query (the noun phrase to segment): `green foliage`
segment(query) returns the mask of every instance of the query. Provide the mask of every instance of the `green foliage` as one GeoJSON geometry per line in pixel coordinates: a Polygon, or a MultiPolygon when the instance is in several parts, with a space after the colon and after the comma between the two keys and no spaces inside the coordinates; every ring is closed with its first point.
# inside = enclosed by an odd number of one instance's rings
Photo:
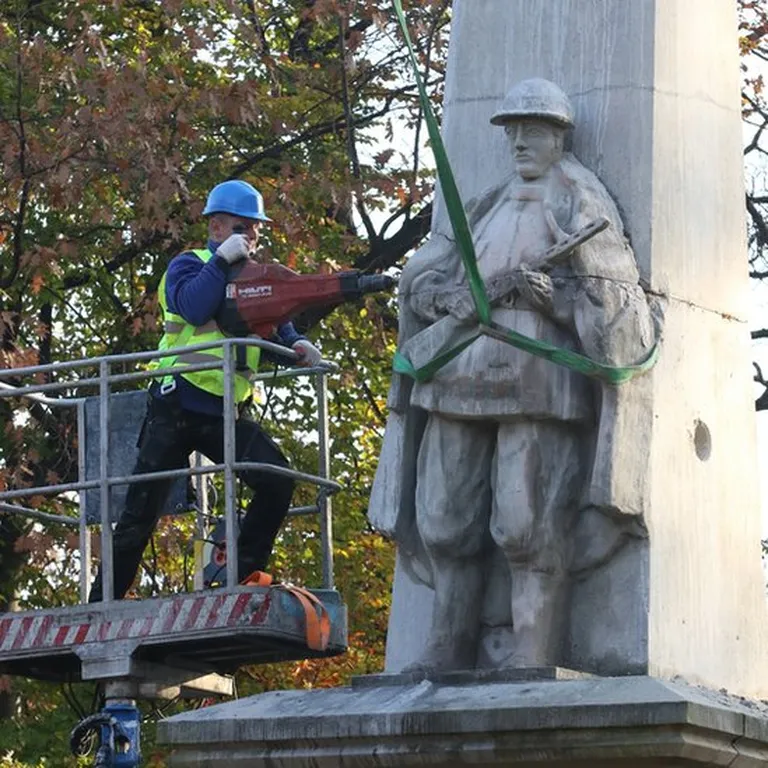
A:
{"type": "Polygon", "coordinates": [[[0,720],[0,768],[69,768],[79,765],[69,750],[69,733],[79,717],[67,703],[61,688],[52,685],[26,680],[19,689],[15,715],[12,719],[0,720]]]}

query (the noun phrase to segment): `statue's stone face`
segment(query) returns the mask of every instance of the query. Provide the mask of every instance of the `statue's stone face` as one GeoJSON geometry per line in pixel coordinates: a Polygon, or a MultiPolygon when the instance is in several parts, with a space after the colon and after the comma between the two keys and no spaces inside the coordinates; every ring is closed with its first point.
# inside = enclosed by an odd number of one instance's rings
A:
{"type": "Polygon", "coordinates": [[[562,154],[564,130],[544,120],[532,118],[509,121],[505,126],[505,131],[510,140],[517,171],[524,180],[535,180],[544,175],[550,167],[561,159],[562,154]]]}

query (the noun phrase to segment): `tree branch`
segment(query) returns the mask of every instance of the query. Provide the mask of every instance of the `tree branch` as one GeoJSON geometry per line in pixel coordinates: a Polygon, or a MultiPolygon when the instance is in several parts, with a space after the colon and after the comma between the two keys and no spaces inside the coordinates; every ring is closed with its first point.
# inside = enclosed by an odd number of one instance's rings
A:
{"type": "Polygon", "coordinates": [[[23,180],[17,213],[15,219],[13,231],[12,260],[7,274],[0,278],[0,288],[7,289],[11,286],[17,276],[23,254],[25,218],[30,186],[29,180],[26,176],[26,157],[27,143],[22,108],[23,73],[22,66],[21,33],[20,22],[17,18],[18,24],[18,44],[16,54],[16,118],[19,128],[18,132],[19,146],[19,165],[20,175],[23,180]]]}
{"type": "Polygon", "coordinates": [[[359,159],[356,145],[354,121],[351,108],[349,94],[349,87],[347,75],[347,65],[346,37],[344,29],[344,14],[339,11],[339,35],[338,40],[340,59],[342,87],[341,97],[346,126],[347,153],[351,164],[353,176],[356,182],[354,194],[356,198],[358,211],[370,242],[376,240],[376,232],[365,205],[361,187],[362,178],[359,159]]]}
{"type": "Polygon", "coordinates": [[[377,239],[372,245],[371,249],[356,260],[355,267],[369,271],[376,270],[382,270],[394,266],[404,258],[407,253],[418,245],[430,231],[433,204],[431,202],[426,205],[412,218],[407,220],[396,234],[385,240],[377,239]]]}
{"type": "MultiPolygon", "coordinates": [[[[313,139],[332,133],[337,133],[344,128],[346,123],[344,114],[325,122],[315,125],[293,138],[286,141],[276,142],[234,167],[227,178],[229,180],[238,178],[264,160],[269,159],[277,159],[289,150],[313,139]]],[[[389,94],[384,105],[380,109],[357,118],[353,122],[353,126],[357,128],[363,127],[389,111],[392,101],[400,95],[409,91],[413,87],[409,86],[389,94]]]]}
{"type": "MultiPolygon", "coordinates": [[[[382,270],[396,265],[411,250],[417,246],[429,232],[431,220],[432,204],[425,205],[415,217],[406,221],[396,235],[383,241],[379,237],[372,243],[369,251],[354,262],[354,267],[365,271],[382,270]]],[[[299,332],[305,332],[313,327],[333,311],[332,307],[309,310],[294,318],[294,322],[299,332]]]]}
{"type": "Polygon", "coordinates": [[[747,194],[746,199],[746,206],[752,220],[756,232],[758,248],[768,246],[768,226],[761,213],[747,194]]]}
{"type": "Polygon", "coordinates": [[[760,367],[757,363],[753,362],[753,365],[755,369],[755,373],[753,380],[763,386],[764,390],[755,402],[755,409],[758,411],[768,410],[768,382],[765,380],[760,367]]]}
{"type": "Polygon", "coordinates": [[[263,26],[260,22],[257,13],[254,0],[245,0],[245,3],[248,10],[248,15],[252,26],[259,40],[261,54],[268,56],[270,52],[270,50],[265,31],[263,26]]]}
{"type": "MultiPolygon", "coordinates": [[[[150,249],[159,243],[170,239],[161,232],[155,231],[140,242],[126,247],[108,261],[103,262],[103,267],[109,274],[113,274],[124,265],[130,262],[143,252],[150,249]]],[[[90,268],[70,274],[63,279],[63,286],[66,291],[87,284],[92,279],[97,270],[90,268]]]]}

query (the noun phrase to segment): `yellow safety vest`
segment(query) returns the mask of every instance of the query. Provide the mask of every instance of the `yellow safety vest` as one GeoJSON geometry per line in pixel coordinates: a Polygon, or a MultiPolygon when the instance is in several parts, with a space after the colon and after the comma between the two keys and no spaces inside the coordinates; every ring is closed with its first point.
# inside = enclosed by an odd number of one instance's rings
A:
{"type": "MultiPolygon", "coordinates": [[[[164,334],[158,346],[158,351],[227,339],[213,319],[201,326],[193,326],[181,316],[168,311],[165,288],[167,272],[162,277],[158,291],[164,319],[164,334]]],[[[260,351],[259,347],[247,346],[245,350],[245,361],[239,353],[235,373],[234,397],[237,403],[243,402],[252,395],[252,379],[258,370],[260,351]]],[[[188,365],[219,361],[223,360],[223,348],[212,348],[207,350],[184,353],[164,357],[150,363],[150,368],[183,368],[188,365]]],[[[211,394],[224,397],[224,376],[223,369],[212,369],[179,374],[185,379],[195,386],[211,394]]],[[[212,252],[207,249],[191,251],[206,264],[212,257],[212,252]]],[[[169,375],[162,379],[163,383],[170,382],[173,377],[169,375]]]]}

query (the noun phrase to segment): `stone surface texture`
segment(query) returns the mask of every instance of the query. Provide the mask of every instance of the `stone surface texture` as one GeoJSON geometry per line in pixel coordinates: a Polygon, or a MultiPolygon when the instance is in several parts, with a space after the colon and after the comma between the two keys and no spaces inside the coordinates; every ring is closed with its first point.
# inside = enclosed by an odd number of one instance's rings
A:
{"type": "MultiPolygon", "coordinates": [[[[760,538],[755,433],[747,320],[748,286],[745,253],[736,2],[726,0],[455,0],[443,128],[444,138],[464,201],[499,183],[510,170],[509,150],[503,133],[489,122],[511,85],[525,78],[542,77],[561,85],[574,105],[573,152],[602,182],[617,203],[639,267],[642,284],[666,303],[661,360],[651,374],[633,383],[635,400],[647,404],[649,426],[624,424],[626,452],[648,468],[642,493],[647,539],[633,539],[602,569],[587,572],[572,583],[568,650],[557,663],[602,674],[648,674],[726,689],[750,696],[768,696],[768,627],[759,549],[760,538]]],[[[401,552],[393,599],[386,669],[395,672],[419,659],[428,640],[432,596],[401,552]]],[[[381,463],[414,462],[406,434],[386,439],[381,463]]],[[[433,225],[433,238],[450,237],[450,224],[439,198],[433,225]]],[[[487,637],[488,664],[493,666],[497,638],[487,637]]]]}
{"type": "Polygon", "coordinates": [[[729,766],[736,768],[757,768],[768,762],[768,720],[763,706],[674,682],[663,682],[644,677],[561,680],[550,674],[550,679],[519,682],[484,680],[455,684],[428,681],[388,685],[361,685],[331,690],[273,692],[176,716],[159,723],[159,738],[174,745],[173,767],[269,766],[273,768],[362,768],[384,766],[487,766],[638,767],[729,766]]]}

